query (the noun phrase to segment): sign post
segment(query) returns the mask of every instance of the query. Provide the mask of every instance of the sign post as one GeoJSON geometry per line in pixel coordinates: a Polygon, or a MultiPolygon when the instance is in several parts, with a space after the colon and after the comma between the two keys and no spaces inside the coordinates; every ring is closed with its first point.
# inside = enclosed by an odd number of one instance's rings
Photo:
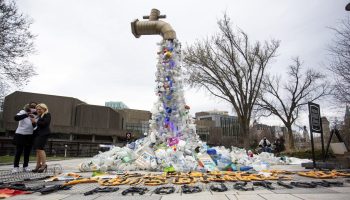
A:
{"type": "Polygon", "coordinates": [[[309,114],[309,125],[310,129],[311,145],[312,151],[313,167],[316,168],[315,158],[314,141],[313,133],[320,133],[321,135],[322,152],[323,160],[324,158],[324,144],[323,137],[322,122],[320,114],[320,106],[317,104],[310,102],[308,102],[309,114]]]}

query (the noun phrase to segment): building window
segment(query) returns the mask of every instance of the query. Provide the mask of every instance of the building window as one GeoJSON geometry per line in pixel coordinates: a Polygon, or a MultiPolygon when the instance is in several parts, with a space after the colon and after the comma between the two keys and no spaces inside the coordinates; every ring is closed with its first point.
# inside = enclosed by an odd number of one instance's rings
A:
{"type": "Polygon", "coordinates": [[[208,141],[209,129],[210,128],[200,128],[198,127],[196,131],[197,135],[199,136],[201,140],[206,142],[208,141]]]}
{"type": "Polygon", "coordinates": [[[73,140],[76,141],[76,140],[83,141],[91,141],[92,139],[92,135],[86,135],[74,134],[73,136],[73,140]]]}
{"type": "Polygon", "coordinates": [[[238,121],[232,118],[222,117],[220,119],[220,125],[222,129],[223,133],[223,136],[238,136],[239,126],[237,122],[238,121]]]}
{"type": "Polygon", "coordinates": [[[205,117],[201,118],[198,119],[202,120],[211,121],[213,120],[212,117],[205,117]]]}
{"type": "Polygon", "coordinates": [[[147,132],[149,131],[149,127],[148,123],[126,123],[126,130],[134,132],[143,133],[147,132]]]}
{"type": "Polygon", "coordinates": [[[113,142],[113,138],[111,136],[107,136],[97,135],[95,137],[95,141],[98,142],[113,142]]]}
{"type": "Polygon", "coordinates": [[[209,135],[209,129],[207,128],[197,128],[196,133],[199,135],[209,135]]]}

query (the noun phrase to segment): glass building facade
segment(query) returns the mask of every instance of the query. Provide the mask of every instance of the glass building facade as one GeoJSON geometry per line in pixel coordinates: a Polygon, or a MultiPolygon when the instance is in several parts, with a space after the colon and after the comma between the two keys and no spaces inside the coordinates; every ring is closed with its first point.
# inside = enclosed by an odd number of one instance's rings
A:
{"type": "Polygon", "coordinates": [[[127,104],[126,106],[123,102],[119,101],[108,101],[110,102],[105,102],[105,106],[108,107],[112,108],[113,109],[119,110],[124,109],[128,109],[127,104]]]}

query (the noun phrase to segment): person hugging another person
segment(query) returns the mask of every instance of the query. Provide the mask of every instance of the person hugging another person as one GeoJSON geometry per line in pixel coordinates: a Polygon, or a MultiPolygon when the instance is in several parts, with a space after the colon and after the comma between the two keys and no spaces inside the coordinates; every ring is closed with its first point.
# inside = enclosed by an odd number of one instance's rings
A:
{"type": "Polygon", "coordinates": [[[271,153],[272,151],[271,147],[271,143],[267,139],[265,136],[259,143],[259,147],[261,147],[262,151],[262,152],[266,152],[271,153]]]}
{"type": "Polygon", "coordinates": [[[48,107],[43,103],[41,103],[36,106],[37,116],[38,114],[38,119],[36,123],[36,128],[34,132],[34,138],[33,147],[36,151],[36,166],[34,170],[31,171],[41,173],[47,170],[46,158],[46,154],[44,149],[46,144],[48,140],[48,138],[51,132],[50,129],[51,116],[49,112],[48,107]]]}
{"type": "Polygon", "coordinates": [[[28,166],[30,153],[32,148],[33,130],[36,124],[36,109],[37,103],[33,102],[29,103],[31,104],[26,104],[23,109],[19,111],[14,118],[15,120],[19,122],[16,130],[14,135],[13,144],[16,145],[16,151],[14,159],[14,167],[12,171],[12,173],[16,173],[20,172],[19,166],[20,158],[22,154],[24,151],[23,170],[25,172],[29,172],[31,171],[28,166]]]}

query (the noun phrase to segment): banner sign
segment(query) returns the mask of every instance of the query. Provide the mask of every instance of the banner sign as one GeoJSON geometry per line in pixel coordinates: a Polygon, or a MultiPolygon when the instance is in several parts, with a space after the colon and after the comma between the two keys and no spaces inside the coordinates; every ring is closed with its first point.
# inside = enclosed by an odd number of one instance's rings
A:
{"type": "Polygon", "coordinates": [[[320,106],[317,104],[309,102],[308,104],[309,112],[310,128],[312,132],[322,133],[322,126],[320,114],[320,106]]]}

